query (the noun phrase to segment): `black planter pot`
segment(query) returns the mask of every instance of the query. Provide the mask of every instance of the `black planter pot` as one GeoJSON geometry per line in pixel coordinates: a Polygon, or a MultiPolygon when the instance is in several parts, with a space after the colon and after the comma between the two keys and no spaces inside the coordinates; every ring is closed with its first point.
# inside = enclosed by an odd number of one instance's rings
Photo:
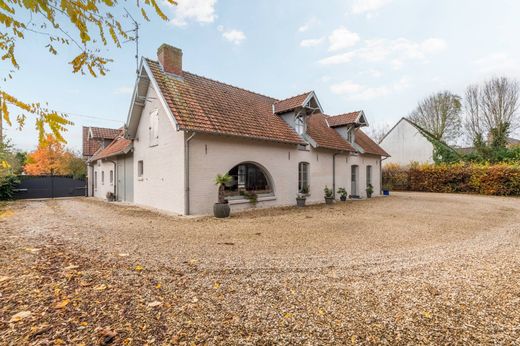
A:
{"type": "Polygon", "coordinates": [[[226,203],[215,203],[214,206],[214,216],[217,218],[225,218],[229,217],[230,213],[230,206],[226,203]]]}
{"type": "Polygon", "coordinates": [[[367,193],[367,198],[371,198],[372,197],[372,193],[368,192],[367,193]]]}
{"type": "Polygon", "coordinates": [[[297,204],[298,207],[303,207],[305,206],[306,198],[297,198],[299,197],[296,198],[297,204]]]}
{"type": "Polygon", "coordinates": [[[334,197],[325,197],[325,203],[328,204],[332,204],[334,200],[334,197]]]}
{"type": "Polygon", "coordinates": [[[340,196],[340,200],[344,202],[347,200],[347,196],[340,196]]]}

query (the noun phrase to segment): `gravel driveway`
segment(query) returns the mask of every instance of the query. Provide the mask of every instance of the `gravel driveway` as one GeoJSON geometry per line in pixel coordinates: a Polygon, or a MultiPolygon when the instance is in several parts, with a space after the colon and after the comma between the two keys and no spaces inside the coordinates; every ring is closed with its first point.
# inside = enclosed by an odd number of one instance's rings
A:
{"type": "Polygon", "coordinates": [[[260,210],[233,216],[229,219],[172,217],[132,206],[107,203],[91,199],[77,199],[11,203],[0,214],[0,303],[0,341],[14,344],[54,342],[96,344],[272,344],[436,344],[443,343],[476,344],[488,343],[511,344],[520,342],[520,199],[447,194],[395,193],[393,197],[310,207],[260,210]],[[19,311],[30,311],[32,315],[17,321],[8,321],[19,311]]]}

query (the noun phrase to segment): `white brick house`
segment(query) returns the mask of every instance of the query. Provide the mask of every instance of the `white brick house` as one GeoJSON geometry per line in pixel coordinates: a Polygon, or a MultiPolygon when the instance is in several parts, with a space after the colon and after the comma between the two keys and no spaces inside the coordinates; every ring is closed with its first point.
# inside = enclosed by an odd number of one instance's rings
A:
{"type": "MultiPolygon", "coordinates": [[[[182,50],[163,44],[158,51],[158,62],[143,58],[127,121],[124,150],[101,151],[91,162],[93,166],[106,164],[107,159],[115,157],[119,160],[131,156],[133,171],[132,180],[124,180],[125,184],[132,184],[132,202],[180,214],[210,214],[217,199],[217,188],[214,183],[215,175],[229,172],[234,182],[226,187],[226,196],[232,210],[250,208],[251,204],[245,195],[255,193],[258,198],[257,207],[294,205],[297,194],[305,187],[309,188],[307,202],[323,202],[323,189],[345,187],[350,195],[365,197],[367,184],[373,185],[375,196],[380,193],[381,158],[389,155],[359,129],[368,124],[363,111],[334,116],[325,115],[314,91],[283,100],[279,100],[182,71],[182,50]]],[[[94,196],[104,197],[101,191],[94,196]]]]}

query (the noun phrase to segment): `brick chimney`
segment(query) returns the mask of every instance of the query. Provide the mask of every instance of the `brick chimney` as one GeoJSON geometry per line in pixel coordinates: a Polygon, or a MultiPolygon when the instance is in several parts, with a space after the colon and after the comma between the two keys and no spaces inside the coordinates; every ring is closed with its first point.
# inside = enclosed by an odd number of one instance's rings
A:
{"type": "Polygon", "coordinates": [[[162,44],[158,49],[157,54],[158,60],[162,67],[165,72],[171,73],[182,77],[182,50],[167,44],[162,44]]]}

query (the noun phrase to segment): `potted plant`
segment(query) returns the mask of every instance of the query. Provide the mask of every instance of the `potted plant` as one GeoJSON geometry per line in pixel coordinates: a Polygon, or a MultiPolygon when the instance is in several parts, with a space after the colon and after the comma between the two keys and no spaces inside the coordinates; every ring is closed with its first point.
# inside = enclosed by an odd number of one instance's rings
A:
{"type": "Polygon", "coordinates": [[[326,204],[332,204],[334,200],[333,191],[326,186],[325,185],[324,192],[324,196],[326,204]]]}
{"type": "Polygon", "coordinates": [[[392,189],[392,185],[389,183],[387,183],[383,185],[383,195],[385,196],[389,196],[390,194],[390,190],[392,189]]]}
{"type": "Polygon", "coordinates": [[[309,187],[308,185],[304,185],[298,194],[296,198],[298,208],[299,207],[304,207],[306,202],[306,198],[308,195],[309,191],[309,187]]]}
{"type": "Polygon", "coordinates": [[[369,183],[366,189],[367,198],[371,198],[373,193],[373,186],[370,184],[369,183]]]}
{"type": "Polygon", "coordinates": [[[253,206],[254,207],[255,207],[258,201],[258,195],[254,192],[247,192],[246,191],[245,196],[253,206]]]}
{"type": "Polygon", "coordinates": [[[214,204],[214,216],[218,218],[224,218],[229,217],[230,213],[230,208],[224,194],[224,189],[225,185],[231,183],[233,178],[227,173],[223,175],[218,174],[215,179],[215,183],[218,187],[218,202],[214,204]]]}
{"type": "Polygon", "coordinates": [[[344,202],[345,201],[346,201],[348,193],[347,192],[345,188],[344,187],[340,187],[339,189],[338,187],[337,193],[340,194],[340,200],[344,202]]]}

